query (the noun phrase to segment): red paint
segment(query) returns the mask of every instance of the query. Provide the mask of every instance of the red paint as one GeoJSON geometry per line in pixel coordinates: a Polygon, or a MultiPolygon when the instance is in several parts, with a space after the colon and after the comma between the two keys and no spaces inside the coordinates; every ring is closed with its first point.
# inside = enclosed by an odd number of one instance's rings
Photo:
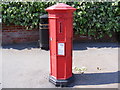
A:
{"type": "Polygon", "coordinates": [[[54,5],[46,9],[47,12],[48,10],[49,16],[49,26],[50,40],[51,38],[50,43],[50,75],[54,77],[59,80],[62,79],[67,79],[71,77],[72,75],[72,45],[73,29],[73,13],[76,9],[72,7],[62,3],[60,3],[55,5],[54,5]],[[64,43],[65,47],[64,47],[65,49],[64,50],[65,54],[63,55],[58,55],[58,43],[64,43]]]}

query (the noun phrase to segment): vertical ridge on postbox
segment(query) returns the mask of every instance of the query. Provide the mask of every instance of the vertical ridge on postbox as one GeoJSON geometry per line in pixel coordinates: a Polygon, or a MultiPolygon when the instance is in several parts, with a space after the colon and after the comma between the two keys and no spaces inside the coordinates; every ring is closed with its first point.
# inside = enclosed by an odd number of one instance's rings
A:
{"type": "Polygon", "coordinates": [[[72,77],[72,44],[73,28],[73,13],[76,9],[70,6],[63,3],[59,3],[54,5],[44,10],[48,11],[49,21],[49,28],[50,32],[49,30],[50,38],[49,36],[50,40],[50,76],[51,76],[58,80],[64,80],[69,78],[72,77]]]}

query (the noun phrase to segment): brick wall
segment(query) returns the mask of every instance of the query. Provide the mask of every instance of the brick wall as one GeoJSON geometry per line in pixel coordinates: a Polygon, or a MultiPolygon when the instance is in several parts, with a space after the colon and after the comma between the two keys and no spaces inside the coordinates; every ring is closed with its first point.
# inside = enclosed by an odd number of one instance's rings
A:
{"type": "MultiPolygon", "coordinates": [[[[38,29],[26,30],[25,27],[21,26],[17,26],[13,25],[7,26],[4,24],[2,24],[2,43],[3,45],[6,44],[22,43],[24,43],[34,42],[38,41],[39,37],[39,30],[38,29]]],[[[73,41],[89,42],[87,41],[92,42],[96,41],[95,40],[91,38],[85,37],[87,36],[82,37],[81,35],[76,35],[78,36],[74,35],[73,39],[75,40],[73,41]]],[[[114,34],[112,38],[106,37],[102,38],[104,39],[97,40],[98,42],[102,42],[100,41],[105,42],[117,42],[116,37],[114,34]]]]}
{"type": "Polygon", "coordinates": [[[2,44],[9,44],[20,43],[33,42],[38,41],[39,37],[39,30],[38,29],[26,30],[25,27],[21,26],[17,26],[13,25],[7,26],[4,24],[2,24],[2,44]]]}

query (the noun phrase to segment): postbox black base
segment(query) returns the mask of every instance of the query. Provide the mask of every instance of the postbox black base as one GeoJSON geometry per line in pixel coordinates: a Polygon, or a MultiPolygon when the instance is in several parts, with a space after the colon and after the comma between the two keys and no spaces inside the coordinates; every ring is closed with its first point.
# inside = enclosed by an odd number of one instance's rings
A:
{"type": "Polygon", "coordinates": [[[73,76],[65,80],[58,80],[51,76],[49,76],[49,82],[53,83],[56,87],[67,87],[68,85],[69,84],[73,82],[74,81],[74,77],[73,76]]]}

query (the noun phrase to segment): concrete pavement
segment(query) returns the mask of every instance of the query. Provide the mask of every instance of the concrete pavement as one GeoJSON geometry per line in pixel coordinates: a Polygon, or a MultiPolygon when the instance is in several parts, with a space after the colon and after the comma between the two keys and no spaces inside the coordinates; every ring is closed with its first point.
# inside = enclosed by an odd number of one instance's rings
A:
{"type": "MultiPolygon", "coordinates": [[[[49,51],[41,50],[38,48],[38,44],[37,43],[33,43],[29,44],[30,43],[26,44],[12,45],[7,45],[3,47],[2,52],[2,60],[3,64],[2,75],[3,73],[2,79],[3,81],[2,82],[3,88],[56,88],[53,84],[49,83],[48,79],[49,73],[49,51]]],[[[73,67],[79,67],[77,68],[86,67],[87,69],[88,70],[83,73],[85,74],[81,74],[77,72],[74,72],[75,76],[74,74],[75,79],[74,83],[71,84],[67,87],[76,88],[118,88],[118,44],[116,43],[74,43],[73,54],[73,67]]]]}

